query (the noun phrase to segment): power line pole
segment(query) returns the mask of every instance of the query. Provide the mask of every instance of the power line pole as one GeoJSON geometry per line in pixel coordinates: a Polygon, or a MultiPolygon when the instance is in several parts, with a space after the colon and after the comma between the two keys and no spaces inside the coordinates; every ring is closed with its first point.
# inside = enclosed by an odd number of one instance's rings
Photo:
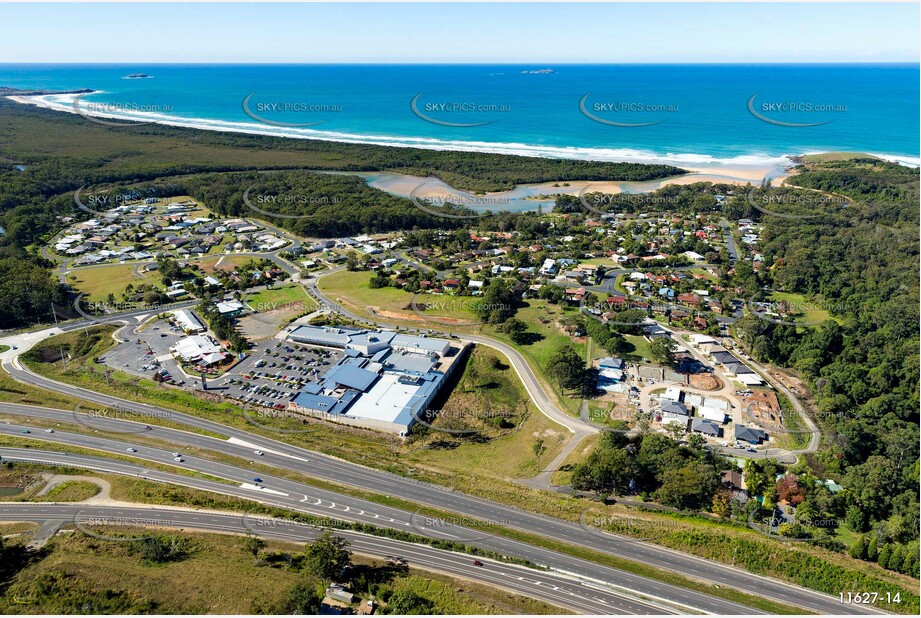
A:
{"type": "Polygon", "coordinates": [[[51,307],[54,318],[55,325],[59,324],[58,323],[58,319],[57,319],[55,307],[53,302],[49,304],[51,304],[51,307]]]}
{"type": "Polygon", "coordinates": [[[64,371],[66,371],[66,359],[63,351],[63,347],[59,346],[60,353],[64,371]]]}

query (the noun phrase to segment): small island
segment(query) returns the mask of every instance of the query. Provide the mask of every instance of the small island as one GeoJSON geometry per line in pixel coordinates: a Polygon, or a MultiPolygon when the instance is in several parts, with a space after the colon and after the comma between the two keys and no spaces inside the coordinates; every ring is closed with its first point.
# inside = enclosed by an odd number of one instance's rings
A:
{"type": "Polygon", "coordinates": [[[153,78],[153,76],[142,73],[132,73],[122,78],[125,79],[148,79],[153,78]]]}

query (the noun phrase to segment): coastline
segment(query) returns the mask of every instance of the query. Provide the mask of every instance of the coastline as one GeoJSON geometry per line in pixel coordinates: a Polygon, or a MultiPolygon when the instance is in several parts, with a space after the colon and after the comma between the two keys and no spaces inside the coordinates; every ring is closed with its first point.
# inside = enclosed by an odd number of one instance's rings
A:
{"type": "MultiPolygon", "coordinates": [[[[766,179],[776,184],[784,181],[794,163],[791,159],[811,152],[788,153],[780,156],[742,155],[723,159],[705,154],[660,154],[636,150],[542,146],[512,143],[441,140],[423,137],[398,137],[379,135],[362,135],[289,127],[277,127],[251,122],[236,122],[199,118],[183,118],[160,113],[139,111],[114,113],[76,109],[74,102],[80,95],[104,93],[100,90],[83,90],[37,95],[6,95],[16,103],[93,118],[120,121],[146,123],[218,132],[227,132],[332,142],[445,151],[477,152],[529,157],[651,164],[670,164],[689,170],[689,174],[643,183],[620,181],[594,181],[572,182],[566,188],[554,187],[554,182],[535,185],[522,185],[514,191],[487,194],[493,197],[503,197],[520,189],[529,194],[575,194],[586,189],[607,193],[650,191],[669,185],[708,182],[742,185],[759,184],[766,179]]],[[[405,183],[389,180],[386,190],[399,195],[407,195],[419,186],[418,178],[413,177],[405,183]]],[[[921,157],[879,154],[872,155],[913,167],[921,166],[921,157]]],[[[447,197],[453,193],[443,188],[430,188],[419,194],[429,197],[447,197]]],[[[464,193],[454,190],[455,195],[464,193]]]]}

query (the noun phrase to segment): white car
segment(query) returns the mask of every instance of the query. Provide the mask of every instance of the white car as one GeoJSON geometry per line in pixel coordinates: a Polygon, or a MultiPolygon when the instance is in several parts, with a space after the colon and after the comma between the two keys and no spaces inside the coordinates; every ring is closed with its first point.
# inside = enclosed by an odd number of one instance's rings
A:
{"type": "Polygon", "coordinates": [[[137,452],[137,449],[132,447],[130,447],[126,449],[127,451],[132,453],[137,452]]]}
{"type": "Polygon", "coordinates": [[[50,428],[45,430],[47,434],[48,433],[54,433],[54,429],[53,429],[50,428]]]}
{"type": "Polygon", "coordinates": [[[264,454],[265,453],[259,450],[257,450],[253,452],[255,453],[254,454],[258,456],[263,456],[264,454]]]}
{"type": "Polygon", "coordinates": [[[173,452],[172,455],[175,459],[175,457],[179,457],[181,456],[180,453],[176,452],[173,452]]]}
{"type": "Polygon", "coordinates": [[[182,457],[177,456],[172,459],[177,462],[182,462],[184,461],[182,457]]]}

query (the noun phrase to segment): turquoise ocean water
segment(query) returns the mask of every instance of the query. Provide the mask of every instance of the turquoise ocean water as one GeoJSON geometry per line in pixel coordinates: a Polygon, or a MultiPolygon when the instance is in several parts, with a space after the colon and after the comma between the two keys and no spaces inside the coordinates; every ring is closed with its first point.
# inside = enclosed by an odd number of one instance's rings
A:
{"type": "MultiPolygon", "coordinates": [[[[757,163],[778,160],[785,155],[834,150],[863,151],[917,165],[919,156],[919,65],[564,65],[536,66],[462,65],[18,65],[0,65],[0,86],[54,89],[92,89],[98,92],[79,99],[82,110],[112,119],[131,118],[205,128],[396,145],[605,160],[666,161],[681,164],[757,163]],[[146,73],[150,79],[124,79],[131,73],[146,73]]],[[[72,97],[46,97],[43,104],[72,110],[72,97]]]]}

